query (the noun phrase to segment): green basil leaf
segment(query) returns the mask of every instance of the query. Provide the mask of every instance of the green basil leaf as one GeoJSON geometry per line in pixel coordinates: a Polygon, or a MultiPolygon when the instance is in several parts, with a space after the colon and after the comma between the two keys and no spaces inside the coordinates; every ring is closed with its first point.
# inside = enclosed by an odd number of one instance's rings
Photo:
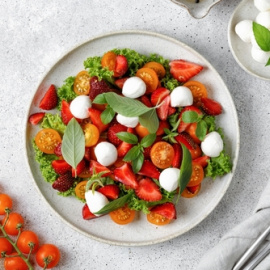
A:
{"type": "Polygon", "coordinates": [[[108,92],[110,93],[104,93],[105,96],[108,103],[113,109],[116,112],[125,116],[129,117],[133,117],[142,115],[147,112],[152,110],[153,109],[146,106],[138,100],[125,97],[124,97],[112,92],[108,92]]]}
{"type": "Polygon", "coordinates": [[[113,119],[115,115],[115,113],[113,109],[108,105],[105,110],[101,113],[101,119],[104,124],[106,124],[110,123],[113,119]]]}
{"type": "Polygon", "coordinates": [[[202,142],[205,137],[207,133],[207,123],[203,120],[202,120],[198,122],[197,125],[196,131],[196,135],[202,142]]]}
{"type": "Polygon", "coordinates": [[[198,121],[199,117],[198,118],[198,113],[194,111],[186,111],[182,113],[181,120],[182,118],[183,122],[188,123],[193,123],[198,121]]]}
{"type": "Polygon", "coordinates": [[[137,158],[132,161],[132,168],[135,174],[139,172],[141,170],[144,160],[144,154],[141,152],[140,152],[137,158]]]}
{"type": "Polygon", "coordinates": [[[93,101],[93,103],[100,104],[106,104],[107,102],[106,98],[104,94],[105,93],[97,95],[93,101]]]}
{"type": "Polygon", "coordinates": [[[97,212],[93,213],[100,215],[107,214],[112,211],[117,210],[119,208],[124,206],[129,200],[132,195],[133,194],[129,193],[117,199],[112,201],[107,204],[101,209],[97,212]]]}
{"type": "Polygon", "coordinates": [[[270,64],[270,59],[269,57],[268,61],[265,66],[269,66],[270,64]]]}
{"type": "Polygon", "coordinates": [[[151,146],[154,142],[156,138],[156,134],[155,133],[151,133],[151,134],[146,135],[148,136],[143,137],[140,143],[141,146],[145,148],[151,146]]]}
{"type": "Polygon", "coordinates": [[[191,155],[189,151],[185,145],[181,143],[182,150],[183,154],[183,156],[180,169],[180,175],[178,180],[179,186],[179,194],[181,194],[186,187],[188,183],[190,180],[192,173],[192,160],[191,155]]]}
{"type": "Polygon", "coordinates": [[[253,31],[256,41],[260,48],[264,51],[270,51],[270,30],[269,30],[265,27],[255,22],[253,22],[253,31]]]}
{"type": "Polygon", "coordinates": [[[151,110],[139,116],[139,120],[140,124],[147,128],[150,134],[151,133],[156,133],[158,129],[159,125],[159,120],[157,116],[156,110],[152,108],[151,110]]]}
{"type": "Polygon", "coordinates": [[[123,159],[123,161],[132,161],[136,159],[139,155],[141,152],[141,148],[137,145],[135,146],[133,146],[128,152],[123,159]]]}
{"type": "Polygon", "coordinates": [[[61,150],[65,161],[74,168],[76,168],[80,161],[83,159],[85,151],[85,137],[83,131],[81,127],[78,123],[75,118],[72,118],[69,122],[64,133],[62,143],[61,150]]]}
{"type": "Polygon", "coordinates": [[[118,132],[116,135],[119,139],[127,143],[132,144],[136,144],[138,143],[138,139],[137,136],[129,132],[118,132]]]}

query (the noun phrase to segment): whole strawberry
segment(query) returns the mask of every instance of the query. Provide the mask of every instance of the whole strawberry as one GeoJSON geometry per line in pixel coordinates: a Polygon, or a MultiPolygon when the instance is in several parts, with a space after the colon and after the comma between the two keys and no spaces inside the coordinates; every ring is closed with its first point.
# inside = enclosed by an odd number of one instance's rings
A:
{"type": "Polygon", "coordinates": [[[103,80],[100,80],[95,76],[90,79],[90,92],[89,96],[92,101],[94,100],[96,96],[103,93],[110,92],[111,90],[107,83],[102,79],[103,80]]]}
{"type": "Polygon", "coordinates": [[[59,176],[52,185],[53,188],[61,192],[64,192],[68,190],[72,187],[75,180],[74,176],[73,178],[71,173],[70,171],[64,174],[59,176]]]}

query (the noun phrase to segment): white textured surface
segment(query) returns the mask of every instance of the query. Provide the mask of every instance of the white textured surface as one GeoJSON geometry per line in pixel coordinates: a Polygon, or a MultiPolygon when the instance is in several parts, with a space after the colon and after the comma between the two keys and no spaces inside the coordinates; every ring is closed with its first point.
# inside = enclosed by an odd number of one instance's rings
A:
{"type": "Polygon", "coordinates": [[[211,9],[210,13],[204,19],[198,20],[191,18],[185,10],[168,0],[160,1],[151,0],[147,1],[138,0],[122,1],[118,0],[44,1],[8,1],[2,0],[0,4],[1,21],[0,58],[1,67],[0,118],[1,153],[0,158],[0,189],[14,198],[14,208],[25,217],[27,227],[37,231],[41,242],[53,242],[61,249],[62,259],[57,269],[126,269],[127,265],[129,269],[195,269],[198,262],[204,253],[219,241],[223,234],[250,215],[269,177],[270,169],[268,160],[270,147],[268,138],[270,111],[269,102],[270,98],[269,83],[251,76],[240,68],[235,61],[229,49],[227,38],[227,30],[229,19],[234,9],[240,1],[232,0],[222,1],[211,9]],[[219,205],[203,222],[187,233],[173,240],[152,246],[134,247],[112,246],[89,239],[70,228],[52,211],[38,193],[28,172],[23,150],[24,120],[29,101],[41,79],[58,58],[77,45],[103,33],[129,29],[137,29],[155,31],[172,37],[182,41],[196,50],[212,63],[223,79],[231,92],[238,112],[241,135],[240,153],[237,170],[229,189],[219,205]]]}

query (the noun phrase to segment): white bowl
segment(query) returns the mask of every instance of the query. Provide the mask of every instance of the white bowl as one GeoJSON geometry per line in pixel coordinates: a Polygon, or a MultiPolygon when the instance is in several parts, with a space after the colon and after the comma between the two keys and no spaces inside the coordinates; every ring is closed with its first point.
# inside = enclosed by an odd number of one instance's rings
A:
{"type": "Polygon", "coordinates": [[[190,15],[195,18],[198,19],[200,19],[206,16],[209,12],[212,7],[216,4],[222,0],[170,0],[173,2],[187,9],[190,15]]]}

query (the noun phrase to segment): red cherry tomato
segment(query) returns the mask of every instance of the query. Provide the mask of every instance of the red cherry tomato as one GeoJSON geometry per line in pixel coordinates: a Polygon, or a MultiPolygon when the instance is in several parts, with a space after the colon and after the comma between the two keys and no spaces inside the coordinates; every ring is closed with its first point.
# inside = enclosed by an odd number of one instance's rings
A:
{"type": "Polygon", "coordinates": [[[55,245],[51,244],[43,244],[39,249],[36,254],[36,259],[37,263],[39,266],[44,268],[46,265],[46,269],[49,269],[55,267],[58,263],[60,259],[61,255],[59,250],[55,245]]]}
{"type": "Polygon", "coordinates": [[[12,253],[11,255],[14,257],[6,257],[4,261],[4,269],[7,270],[27,270],[29,269],[26,263],[21,257],[15,255],[18,253],[12,253]]]}
{"type": "Polygon", "coordinates": [[[37,235],[32,231],[23,231],[20,235],[17,241],[17,245],[21,252],[27,254],[29,254],[32,246],[32,254],[37,252],[37,251],[39,247],[39,240],[37,235]]]}
{"type": "Polygon", "coordinates": [[[2,221],[2,226],[5,222],[5,224],[4,228],[7,234],[12,235],[18,235],[19,231],[19,227],[23,227],[24,223],[24,219],[23,218],[19,213],[13,212],[8,215],[5,215],[5,217],[2,221]]]}
{"type": "Polygon", "coordinates": [[[5,210],[6,208],[11,209],[13,204],[12,199],[8,196],[10,195],[4,194],[0,194],[0,215],[4,215],[5,214],[5,210]]]}
{"type": "Polygon", "coordinates": [[[0,239],[0,257],[2,257],[2,254],[3,252],[8,255],[9,254],[11,254],[13,250],[13,246],[11,244],[6,238],[2,237],[0,239]]]}

